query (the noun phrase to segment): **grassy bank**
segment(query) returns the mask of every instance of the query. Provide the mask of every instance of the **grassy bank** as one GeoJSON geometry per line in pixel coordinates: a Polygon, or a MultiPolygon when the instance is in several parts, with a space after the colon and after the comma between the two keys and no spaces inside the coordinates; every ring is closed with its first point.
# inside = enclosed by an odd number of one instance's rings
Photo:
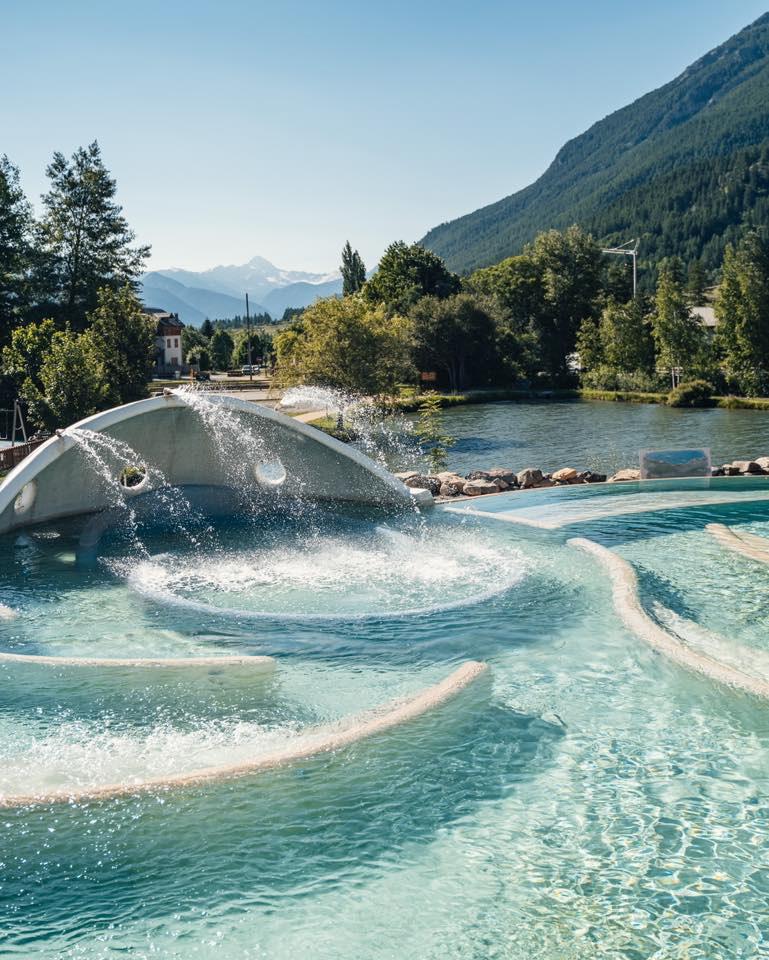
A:
{"type": "MultiPolygon", "coordinates": [[[[440,394],[439,399],[442,407],[510,401],[525,401],[529,400],[546,401],[580,400],[631,403],[665,404],[668,393],[654,393],[589,389],[572,389],[570,390],[488,390],[470,391],[460,394],[440,394]]],[[[728,396],[713,396],[710,406],[725,409],[742,409],[769,410],[769,398],[755,398],[728,396]]],[[[394,406],[405,413],[418,410],[421,397],[409,397],[396,399],[394,406]]]]}

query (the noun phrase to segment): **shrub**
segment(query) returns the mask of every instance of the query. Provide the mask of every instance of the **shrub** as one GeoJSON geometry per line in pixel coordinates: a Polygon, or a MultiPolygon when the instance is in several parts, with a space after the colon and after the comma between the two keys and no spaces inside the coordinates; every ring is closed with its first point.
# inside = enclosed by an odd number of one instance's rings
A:
{"type": "Polygon", "coordinates": [[[669,393],[666,402],[669,407],[704,407],[712,405],[713,386],[705,380],[695,380],[680,384],[669,393]]]}

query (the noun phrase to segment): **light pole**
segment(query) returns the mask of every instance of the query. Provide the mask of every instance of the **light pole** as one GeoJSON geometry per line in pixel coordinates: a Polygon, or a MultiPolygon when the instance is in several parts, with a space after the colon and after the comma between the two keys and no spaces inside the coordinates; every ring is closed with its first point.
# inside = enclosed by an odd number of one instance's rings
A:
{"type": "Polygon", "coordinates": [[[247,332],[247,346],[248,356],[249,376],[249,380],[253,382],[252,348],[251,343],[251,330],[248,293],[245,294],[246,306],[247,332]]]}
{"type": "Polygon", "coordinates": [[[601,252],[605,254],[628,256],[632,257],[633,283],[633,299],[635,299],[637,294],[637,254],[639,243],[639,239],[633,239],[619,246],[610,248],[603,248],[601,252]]]}

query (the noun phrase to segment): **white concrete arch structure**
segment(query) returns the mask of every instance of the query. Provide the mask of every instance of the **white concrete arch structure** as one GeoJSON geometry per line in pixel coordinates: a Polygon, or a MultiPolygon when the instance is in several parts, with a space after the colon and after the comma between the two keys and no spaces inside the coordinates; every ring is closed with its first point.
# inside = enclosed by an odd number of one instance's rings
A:
{"type": "MultiPolygon", "coordinates": [[[[211,402],[236,413],[245,427],[263,438],[265,451],[285,469],[285,478],[279,485],[282,493],[318,500],[405,506],[413,502],[411,493],[399,480],[357,450],[305,424],[266,407],[230,395],[212,393],[207,395],[211,402]]],[[[171,485],[231,488],[233,481],[205,422],[177,393],[167,392],[159,396],[113,408],[80,421],[74,427],[102,433],[129,445],[151,465],[160,470],[171,485]]],[[[111,505],[103,485],[91,478],[78,452],[76,440],[66,432],[52,437],[14,469],[0,486],[0,533],[54,519],[98,511],[111,505]]],[[[256,476],[256,463],[246,472],[255,492],[263,489],[266,496],[275,497],[275,479],[256,476]]]]}

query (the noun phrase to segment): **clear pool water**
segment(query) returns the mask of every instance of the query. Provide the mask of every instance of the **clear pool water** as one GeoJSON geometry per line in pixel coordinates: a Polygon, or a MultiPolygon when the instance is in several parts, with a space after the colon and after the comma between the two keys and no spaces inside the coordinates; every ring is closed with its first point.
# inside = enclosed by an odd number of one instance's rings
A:
{"type": "MultiPolygon", "coordinates": [[[[769,716],[766,705],[672,666],[626,630],[614,611],[605,571],[565,542],[574,535],[596,539],[634,564],[645,609],[673,630],[701,629],[713,655],[755,650],[754,670],[766,669],[769,568],[726,552],[704,529],[711,521],[769,536],[769,506],[759,498],[668,506],[662,491],[646,512],[589,511],[547,530],[443,511],[401,518],[327,511],[241,527],[220,521],[205,549],[166,531],[140,530],[144,550],[117,535],[102,541],[97,558],[79,548],[80,524],[73,521],[2,539],[0,601],[18,614],[0,622],[0,650],[65,656],[173,656],[269,654],[278,660],[275,674],[257,677],[242,669],[146,673],[0,663],[0,792],[7,795],[174,775],[206,764],[245,761],[298,738],[314,725],[348,717],[422,689],[468,658],[489,662],[491,675],[430,715],[355,745],[272,773],[158,793],[0,810],[0,955],[21,958],[391,958],[724,958],[769,957],[769,716]]],[[[545,513],[551,498],[519,494],[545,513]]]]}

